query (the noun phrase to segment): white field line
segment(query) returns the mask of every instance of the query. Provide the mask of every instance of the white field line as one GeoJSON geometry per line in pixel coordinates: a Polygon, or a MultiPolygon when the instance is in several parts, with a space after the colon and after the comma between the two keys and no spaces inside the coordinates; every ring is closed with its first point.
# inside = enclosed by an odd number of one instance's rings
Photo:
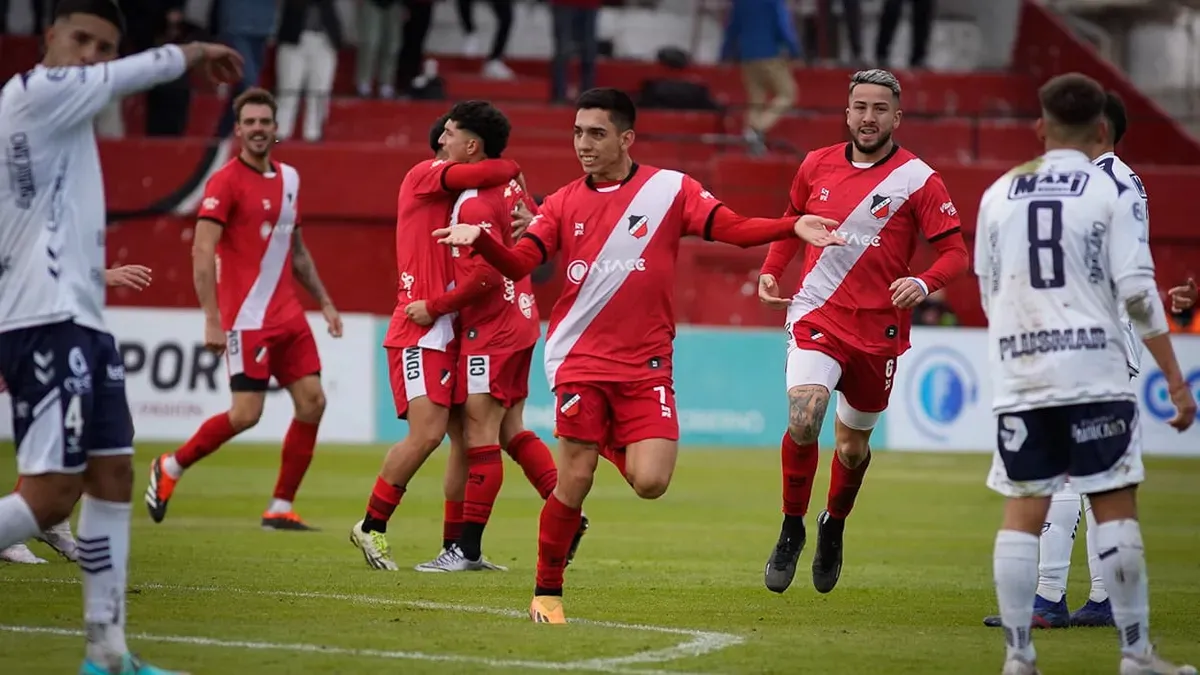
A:
{"type": "MultiPolygon", "coordinates": [[[[743,637],[727,633],[583,619],[571,619],[569,623],[629,631],[637,631],[681,636],[689,638],[671,647],[638,652],[630,655],[562,662],[528,661],[508,661],[465,656],[332,648],[310,645],[275,645],[271,643],[235,643],[204,638],[161,636],[142,636],[140,639],[262,649],[278,649],[303,652],[323,652],[396,659],[406,658],[416,660],[466,662],[502,667],[570,670],[612,673],[635,673],[646,675],[656,672],[683,674],[678,671],[629,670],[622,665],[661,663],[702,656],[744,643],[743,637]]],[[[515,610],[380,597],[355,594],[245,589],[212,586],[199,587],[149,583],[135,584],[135,588],[176,592],[211,593],[335,601],[378,606],[399,606],[423,609],[519,618],[527,617],[526,613],[515,610]]],[[[76,579],[43,579],[38,582],[54,584],[79,584],[76,579]]],[[[27,628],[8,626],[0,629],[9,631],[27,628]]],[[[30,580],[0,579],[4,581],[22,583],[30,580]]],[[[69,630],[64,634],[76,634],[69,630]]]]}

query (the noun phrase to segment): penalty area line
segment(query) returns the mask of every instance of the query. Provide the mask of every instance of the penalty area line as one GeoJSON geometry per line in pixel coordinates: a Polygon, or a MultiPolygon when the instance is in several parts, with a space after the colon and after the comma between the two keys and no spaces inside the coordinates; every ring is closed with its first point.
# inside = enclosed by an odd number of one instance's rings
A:
{"type": "MultiPolygon", "coordinates": [[[[685,675],[679,671],[657,671],[623,668],[630,665],[663,663],[708,655],[744,643],[744,638],[730,633],[586,619],[570,619],[569,623],[625,631],[645,632],[679,636],[687,639],[669,647],[642,651],[623,656],[591,658],[566,662],[520,661],[501,661],[470,657],[460,657],[452,655],[424,654],[416,660],[439,660],[497,664],[497,667],[521,667],[648,675],[659,672],[685,675]]],[[[527,613],[516,610],[390,598],[357,594],[249,589],[215,586],[190,586],[150,583],[134,584],[133,588],[175,592],[233,594],[239,595],[335,601],[380,606],[392,606],[527,619],[527,613]]],[[[42,583],[75,585],[80,582],[76,579],[42,579],[42,583]]],[[[402,658],[397,655],[384,658],[402,658]]]]}

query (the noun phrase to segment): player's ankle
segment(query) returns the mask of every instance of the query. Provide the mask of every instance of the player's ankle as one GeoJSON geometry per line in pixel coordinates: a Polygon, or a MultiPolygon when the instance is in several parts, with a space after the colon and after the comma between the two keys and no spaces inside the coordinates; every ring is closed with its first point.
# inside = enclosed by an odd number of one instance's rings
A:
{"type": "Polygon", "coordinates": [[[362,530],[365,532],[373,532],[386,533],[387,529],[387,521],[373,517],[368,513],[363,520],[362,530]]]}
{"type": "Polygon", "coordinates": [[[563,590],[561,586],[557,587],[545,587],[540,585],[535,587],[535,597],[547,596],[562,597],[563,593],[563,590]]]}

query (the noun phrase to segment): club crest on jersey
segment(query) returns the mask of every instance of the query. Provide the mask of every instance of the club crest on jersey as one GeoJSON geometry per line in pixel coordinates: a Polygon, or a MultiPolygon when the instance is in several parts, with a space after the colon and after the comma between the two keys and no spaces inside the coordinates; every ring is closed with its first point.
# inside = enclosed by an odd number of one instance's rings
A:
{"type": "Polygon", "coordinates": [[[559,411],[564,417],[573,417],[578,414],[581,400],[581,396],[575,393],[565,392],[561,396],[561,401],[559,411]]]}
{"type": "Polygon", "coordinates": [[[892,202],[892,198],[879,195],[872,195],[870,211],[871,215],[877,219],[884,219],[891,213],[890,209],[892,202]]]}
{"type": "Polygon", "coordinates": [[[647,216],[630,215],[628,218],[628,228],[629,234],[636,238],[642,238],[648,234],[649,226],[649,222],[647,216]]]}
{"type": "Polygon", "coordinates": [[[518,305],[520,310],[526,319],[531,319],[532,315],[532,309],[534,305],[534,296],[526,293],[520,293],[518,300],[518,305]]]}

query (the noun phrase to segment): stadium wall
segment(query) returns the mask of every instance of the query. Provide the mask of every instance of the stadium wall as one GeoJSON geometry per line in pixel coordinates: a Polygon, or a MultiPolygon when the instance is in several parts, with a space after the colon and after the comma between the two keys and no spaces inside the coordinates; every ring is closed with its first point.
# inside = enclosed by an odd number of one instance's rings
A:
{"type": "MultiPolygon", "coordinates": [[[[681,326],[677,334],[675,359],[678,411],[685,446],[738,449],[777,447],[787,421],[784,373],[785,337],[781,330],[718,329],[681,326]]],[[[913,328],[913,349],[900,358],[890,408],[876,432],[877,449],[908,451],[991,451],[995,444],[995,424],[990,412],[990,386],[987,374],[987,338],[984,329],[913,328]]],[[[125,359],[127,389],[139,440],[175,442],[186,440],[203,420],[228,408],[229,394],[224,364],[202,348],[203,316],[198,310],[111,308],[106,315],[125,359]]],[[[344,338],[330,338],[320,313],[307,315],[320,349],[328,405],[319,436],[322,443],[390,443],[406,435],[405,423],[395,418],[382,344],[388,318],[362,314],[344,315],[344,338]]],[[[1171,411],[1161,371],[1146,356],[1136,388],[1139,397],[1144,444],[1148,453],[1200,456],[1200,427],[1178,435],[1166,423],[1171,411]]],[[[540,342],[535,354],[526,419],[528,427],[548,438],[552,435],[555,403],[545,382],[540,342]]],[[[286,393],[272,386],[260,424],[240,437],[247,441],[280,442],[292,417],[292,406],[286,393]]],[[[1200,337],[1175,336],[1174,343],[1185,373],[1200,397],[1200,337]]],[[[0,438],[12,438],[11,408],[6,394],[0,394],[0,438]]],[[[822,448],[834,445],[831,414],[821,434],[822,448]]]]}

